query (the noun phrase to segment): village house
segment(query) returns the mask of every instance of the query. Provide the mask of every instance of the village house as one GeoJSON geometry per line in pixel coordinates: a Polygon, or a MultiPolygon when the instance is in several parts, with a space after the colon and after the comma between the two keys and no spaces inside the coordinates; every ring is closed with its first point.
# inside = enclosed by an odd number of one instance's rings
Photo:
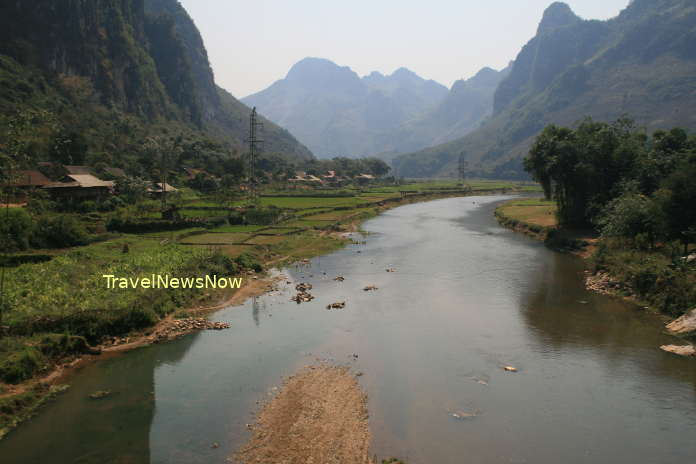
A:
{"type": "Polygon", "coordinates": [[[30,192],[34,190],[39,189],[51,183],[51,180],[47,178],[44,174],[36,170],[21,170],[19,171],[14,171],[11,175],[9,185],[11,188],[15,190],[15,201],[22,202],[26,201],[30,192]]]}
{"type": "Polygon", "coordinates": [[[303,171],[297,171],[293,178],[288,179],[288,182],[295,183],[308,183],[323,184],[322,179],[319,178],[313,175],[308,174],[303,171]]]}
{"type": "Polygon", "coordinates": [[[79,200],[98,200],[109,196],[114,193],[114,182],[102,180],[91,174],[68,174],[62,182],[52,182],[42,187],[54,198],[67,198],[79,200]]]}
{"type": "Polygon", "coordinates": [[[179,190],[167,183],[153,183],[152,187],[147,190],[149,194],[154,197],[160,197],[164,194],[173,193],[179,190]]]}

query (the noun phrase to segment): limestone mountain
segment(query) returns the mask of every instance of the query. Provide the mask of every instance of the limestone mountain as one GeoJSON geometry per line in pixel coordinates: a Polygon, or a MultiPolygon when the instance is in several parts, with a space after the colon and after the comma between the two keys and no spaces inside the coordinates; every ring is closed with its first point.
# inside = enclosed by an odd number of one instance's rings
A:
{"type": "Polygon", "coordinates": [[[425,80],[404,67],[387,76],[375,72],[362,78],[349,68],[339,66],[329,60],[317,58],[305,58],[292,67],[285,78],[277,81],[265,90],[241,99],[244,103],[255,106],[271,120],[289,129],[319,157],[369,155],[384,151],[388,146],[381,142],[383,133],[393,130],[433,108],[444,99],[448,92],[446,87],[431,80],[425,80]]]}
{"type": "Polygon", "coordinates": [[[493,115],[482,127],[462,138],[417,152],[398,157],[393,162],[400,175],[419,177],[454,175],[459,154],[465,152],[474,174],[500,177],[523,177],[521,161],[533,139],[546,124],[572,125],[587,116],[603,120],[613,120],[626,114],[648,130],[678,126],[696,128],[696,70],[696,5],[687,0],[634,0],[615,18],[606,21],[584,20],[575,15],[566,4],[555,2],[545,11],[535,36],[520,51],[508,75],[500,84],[495,94],[493,115]]]}
{"type": "MultiPolygon", "coordinates": [[[[120,144],[125,138],[132,142],[159,127],[170,131],[185,131],[195,137],[211,137],[227,145],[229,151],[241,153],[250,109],[216,86],[201,35],[188,14],[176,0],[38,0],[30,2],[0,2],[0,118],[27,108],[50,110],[67,130],[80,131],[96,161],[124,164],[123,152],[137,147],[120,144]]],[[[290,159],[308,159],[312,153],[283,129],[267,121],[266,128],[267,150],[280,153],[290,159]]]]}
{"type": "Polygon", "coordinates": [[[494,94],[500,82],[508,75],[510,67],[497,71],[487,67],[482,69],[473,77],[456,81],[442,102],[432,109],[419,117],[409,121],[400,127],[385,134],[380,140],[390,151],[405,153],[443,143],[462,137],[479,127],[482,122],[492,114],[494,94]]]}

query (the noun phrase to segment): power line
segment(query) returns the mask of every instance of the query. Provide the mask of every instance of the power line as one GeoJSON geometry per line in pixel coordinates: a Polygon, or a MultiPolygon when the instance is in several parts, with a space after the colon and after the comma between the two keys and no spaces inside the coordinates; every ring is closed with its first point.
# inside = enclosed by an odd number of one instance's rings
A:
{"type": "Polygon", "coordinates": [[[256,186],[257,182],[256,175],[256,164],[259,156],[263,149],[263,141],[260,135],[263,129],[263,123],[259,122],[256,107],[253,107],[250,117],[250,123],[248,143],[249,143],[248,184],[249,198],[254,202],[257,198],[258,194],[256,186]]]}

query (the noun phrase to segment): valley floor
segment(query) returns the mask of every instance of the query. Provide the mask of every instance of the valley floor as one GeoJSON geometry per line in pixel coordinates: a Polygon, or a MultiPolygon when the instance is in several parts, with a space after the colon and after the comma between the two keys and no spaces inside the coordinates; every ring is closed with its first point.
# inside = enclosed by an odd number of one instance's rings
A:
{"type": "Polygon", "coordinates": [[[357,230],[361,222],[387,209],[405,204],[474,193],[481,194],[504,191],[526,191],[533,187],[501,182],[481,181],[464,188],[453,183],[410,184],[405,192],[403,187],[372,189],[354,197],[272,195],[261,199],[263,203],[292,209],[293,214],[283,222],[269,226],[243,226],[225,225],[212,229],[193,229],[162,233],[121,234],[105,241],[74,249],[60,250],[51,261],[25,264],[8,271],[8,284],[18,305],[4,318],[11,334],[0,339],[0,438],[36,411],[47,398],[61,390],[72,369],[84,362],[90,362],[110,352],[124,351],[146,344],[160,342],[196,330],[210,328],[198,319],[203,314],[236,303],[273,287],[273,282],[252,271],[256,263],[264,268],[276,267],[330,252],[349,242],[348,233],[357,230]],[[105,270],[114,275],[149,275],[153,273],[198,273],[215,272],[216,252],[244,264],[244,286],[238,290],[193,290],[176,293],[171,290],[109,293],[100,279],[105,270]]]}

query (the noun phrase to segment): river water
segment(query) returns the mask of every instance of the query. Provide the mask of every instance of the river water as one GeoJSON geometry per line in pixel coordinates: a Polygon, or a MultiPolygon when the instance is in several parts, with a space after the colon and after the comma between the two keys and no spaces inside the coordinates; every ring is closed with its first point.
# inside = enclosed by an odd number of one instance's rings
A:
{"type": "Polygon", "coordinates": [[[170,343],[147,347],[82,368],[71,380],[72,388],[0,443],[1,463],[222,463],[250,436],[246,424],[251,423],[258,402],[270,398],[284,376],[319,358],[353,366],[368,394],[374,454],[405,458],[409,464],[500,463],[696,463],[696,362],[659,351],[658,346],[676,340],[662,333],[662,319],[624,302],[585,291],[583,284],[583,264],[579,259],[550,251],[541,244],[498,226],[492,215],[495,204],[509,197],[489,196],[446,199],[395,208],[364,224],[365,242],[313,260],[310,266],[283,270],[292,284],[240,306],[218,312],[211,318],[232,324],[228,331],[196,333],[170,343]],[[289,301],[295,282],[312,282],[315,301],[299,305],[289,301]],[[89,399],[89,392],[111,390],[114,394],[102,400],[89,399]],[[326,311],[326,304],[346,300],[345,310],[326,311]],[[517,367],[517,374],[503,371],[505,365],[517,367]],[[377,285],[377,291],[363,292],[365,285],[377,285]],[[345,282],[332,280],[342,274],[345,282]]]}

